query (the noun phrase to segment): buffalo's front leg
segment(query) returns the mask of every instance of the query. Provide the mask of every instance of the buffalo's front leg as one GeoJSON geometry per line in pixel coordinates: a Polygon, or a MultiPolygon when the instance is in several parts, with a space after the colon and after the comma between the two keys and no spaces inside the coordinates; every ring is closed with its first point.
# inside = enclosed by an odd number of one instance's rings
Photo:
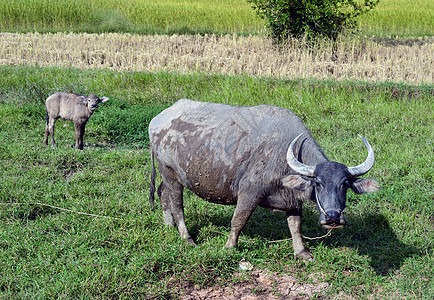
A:
{"type": "Polygon", "coordinates": [[[237,204],[231,223],[231,230],[230,235],[227,242],[225,246],[227,248],[232,248],[237,247],[238,243],[239,236],[242,229],[243,229],[249,218],[257,206],[259,201],[253,200],[247,195],[240,193],[237,204]]]}
{"type": "Polygon", "coordinates": [[[302,242],[301,223],[301,210],[293,210],[287,213],[287,220],[288,224],[291,234],[293,242],[294,253],[295,257],[298,257],[304,260],[313,260],[313,255],[305,249],[302,242]]]}
{"type": "Polygon", "coordinates": [[[75,148],[81,150],[83,150],[83,138],[85,130],[85,124],[79,123],[75,123],[76,137],[76,143],[75,148]]]}

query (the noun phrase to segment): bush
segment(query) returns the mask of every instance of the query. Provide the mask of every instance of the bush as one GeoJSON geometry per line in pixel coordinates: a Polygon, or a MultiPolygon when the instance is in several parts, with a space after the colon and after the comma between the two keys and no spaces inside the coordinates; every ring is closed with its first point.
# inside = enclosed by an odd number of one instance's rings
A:
{"type": "Polygon", "coordinates": [[[279,42],[286,40],[290,36],[298,38],[305,36],[311,37],[315,36],[326,37],[334,39],[345,29],[353,28],[357,25],[356,17],[371,10],[378,4],[379,0],[275,0],[248,0],[253,6],[259,16],[268,21],[267,25],[271,32],[272,38],[279,42]]]}

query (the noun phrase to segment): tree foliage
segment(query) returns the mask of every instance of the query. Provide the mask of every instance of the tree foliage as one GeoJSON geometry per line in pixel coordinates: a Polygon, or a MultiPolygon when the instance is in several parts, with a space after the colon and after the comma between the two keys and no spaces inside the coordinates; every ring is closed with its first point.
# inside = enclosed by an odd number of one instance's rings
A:
{"type": "Polygon", "coordinates": [[[262,18],[267,20],[267,25],[271,32],[272,37],[279,42],[286,40],[290,36],[299,38],[305,35],[327,37],[334,39],[346,29],[356,28],[357,22],[356,17],[367,12],[372,9],[378,4],[379,0],[247,0],[252,3],[258,15],[262,18]]]}

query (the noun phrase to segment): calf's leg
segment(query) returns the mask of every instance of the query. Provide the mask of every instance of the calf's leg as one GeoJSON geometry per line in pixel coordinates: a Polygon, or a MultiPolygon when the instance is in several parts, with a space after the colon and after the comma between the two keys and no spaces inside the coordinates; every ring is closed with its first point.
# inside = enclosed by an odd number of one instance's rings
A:
{"type": "Polygon", "coordinates": [[[75,123],[76,136],[76,141],[75,148],[81,150],[83,150],[83,138],[85,130],[85,124],[79,123],[75,123]]]}
{"type": "Polygon", "coordinates": [[[43,143],[44,145],[48,145],[48,141],[49,131],[48,124],[47,122],[45,129],[45,135],[43,143]]]}
{"type": "Polygon", "coordinates": [[[56,146],[54,138],[54,130],[56,119],[57,118],[49,117],[48,121],[46,125],[45,130],[44,144],[47,145],[48,145],[48,137],[50,134],[51,138],[51,142],[52,148],[55,148],[56,146]]]}

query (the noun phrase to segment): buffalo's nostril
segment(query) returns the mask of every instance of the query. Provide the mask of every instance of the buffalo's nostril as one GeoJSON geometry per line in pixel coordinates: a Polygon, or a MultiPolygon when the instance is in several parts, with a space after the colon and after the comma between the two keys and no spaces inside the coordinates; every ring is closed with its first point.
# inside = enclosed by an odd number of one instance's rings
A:
{"type": "Polygon", "coordinates": [[[320,224],[324,227],[328,229],[334,229],[341,228],[346,224],[346,220],[345,219],[344,214],[337,211],[330,211],[325,214],[326,215],[322,214],[320,216],[320,224]]]}
{"type": "Polygon", "coordinates": [[[341,217],[341,213],[337,211],[328,211],[326,217],[326,223],[333,223],[338,224],[342,223],[340,221],[341,217]]]}

